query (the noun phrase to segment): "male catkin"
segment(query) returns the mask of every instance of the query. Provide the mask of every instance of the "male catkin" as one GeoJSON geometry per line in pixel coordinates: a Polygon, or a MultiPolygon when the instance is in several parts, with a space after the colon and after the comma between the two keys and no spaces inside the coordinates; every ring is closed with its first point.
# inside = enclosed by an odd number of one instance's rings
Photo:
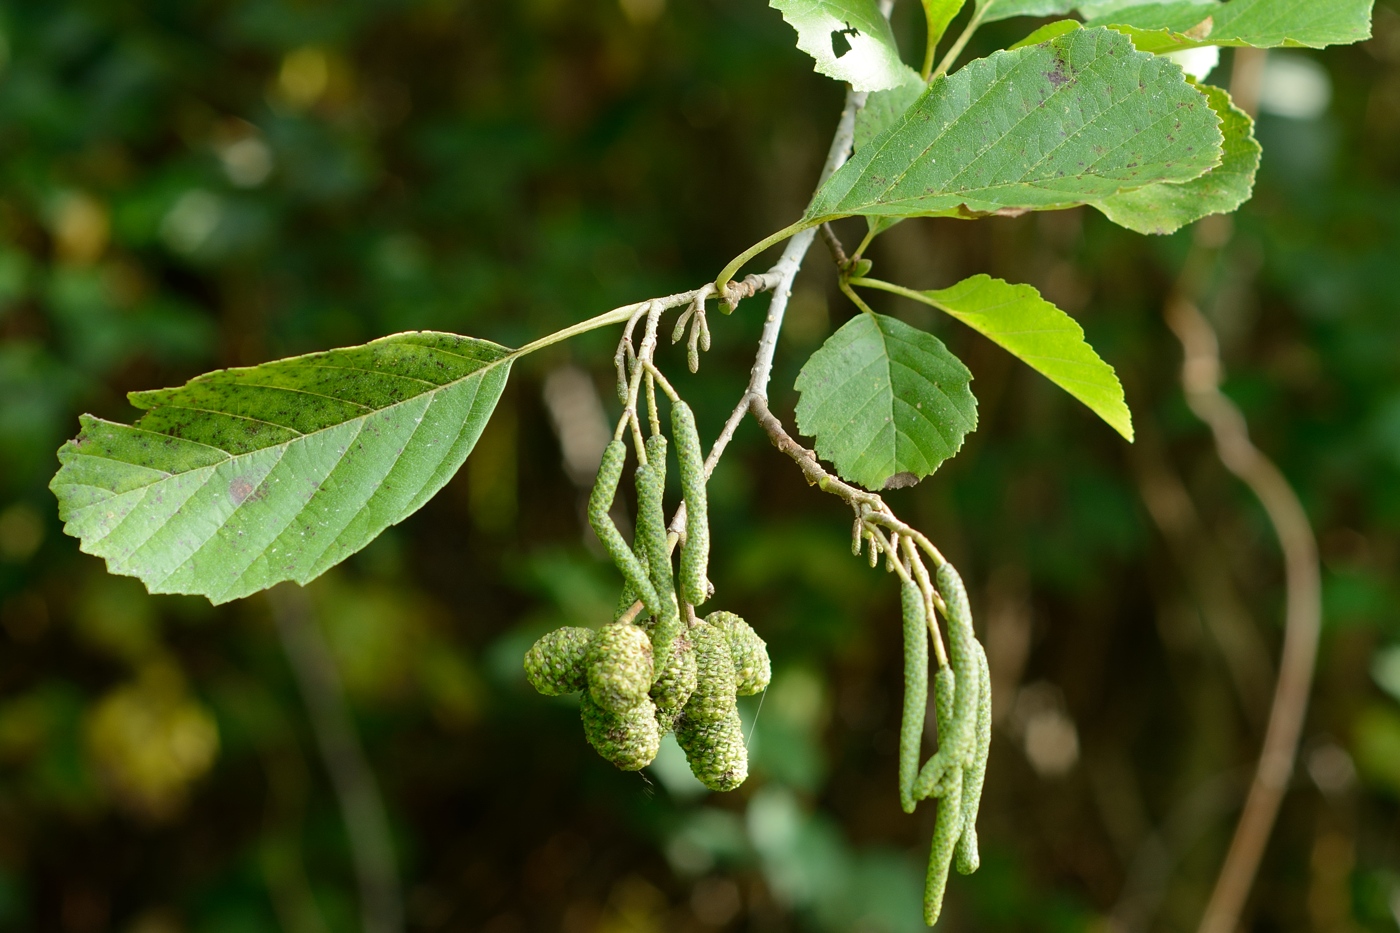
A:
{"type": "Polygon", "coordinates": [[[591,697],[601,708],[619,714],[629,711],[646,699],[654,677],[652,644],[642,629],[630,623],[614,622],[600,629],[589,645],[586,660],[587,681],[591,697]]]}
{"type": "Polygon", "coordinates": [[[915,787],[920,765],[919,759],[928,695],[928,664],[929,648],[925,600],[917,584],[910,580],[903,583],[901,591],[904,644],[904,702],[900,736],[899,781],[901,806],[905,813],[913,813],[916,805],[915,787]]]}
{"type": "Polygon", "coordinates": [[[710,587],[707,575],[710,544],[709,535],[707,495],[704,458],[693,412],[684,401],[676,401],[672,407],[672,430],[676,444],[682,494],[686,509],[686,539],[680,554],[679,593],[685,601],[697,606],[708,600],[710,587]]]}
{"type": "Polygon", "coordinates": [[[681,620],[674,590],[674,579],[665,523],[664,506],[667,442],[662,435],[654,435],[646,440],[647,463],[638,467],[636,473],[638,509],[636,534],[637,550],[645,554],[650,582],[657,596],[656,625],[652,632],[652,643],[659,665],[665,665],[671,642],[681,629],[681,620]]]}
{"type": "Polygon", "coordinates": [[[654,615],[659,614],[659,601],[645,569],[620,534],[609,514],[626,460],[626,443],[621,440],[612,440],[605,449],[595,483],[589,499],[588,512],[590,524],[609,556],[650,613],[654,615]]]}
{"type": "Polygon", "coordinates": [[[940,914],[950,867],[962,827],[961,788],[962,780],[961,769],[955,769],[948,783],[948,793],[940,798],[926,879],[924,905],[925,922],[929,927],[935,924],[940,914]]]}
{"type": "Polygon", "coordinates": [[[564,627],[543,635],[524,656],[524,668],[528,681],[541,694],[551,696],[577,692],[586,687],[585,656],[595,633],[591,629],[576,627],[564,627]]]}
{"type": "Polygon", "coordinates": [[[932,797],[942,796],[950,775],[962,768],[961,760],[948,739],[954,732],[953,722],[957,684],[958,679],[950,667],[942,667],[935,673],[934,680],[935,715],[939,739],[939,748],[918,773],[913,795],[916,801],[932,797]]]}
{"type": "Polygon", "coordinates": [[[976,824],[989,754],[991,731],[991,688],[989,667],[985,652],[979,643],[974,642],[979,669],[979,696],[976,723],[976,745],[972,763],[965,771],[961,805],[963,817],[963,829],[956,851],[956,868],[962,874],[972,874],[980,865],[976,824]]]}
{"type": "Polygon", "coordinates": [[[980,690],[977,652],[980,648],[974,634],[970,608],[963,582],[952,564],[946,562],[937,569],[937,585],[946,607],[949,625],[949,662],[957,678],[952,718],[946,739],[940,733],[940,753],[946,745],[963,765],[970,764],[975,751],[976,713],[980,690]]]}

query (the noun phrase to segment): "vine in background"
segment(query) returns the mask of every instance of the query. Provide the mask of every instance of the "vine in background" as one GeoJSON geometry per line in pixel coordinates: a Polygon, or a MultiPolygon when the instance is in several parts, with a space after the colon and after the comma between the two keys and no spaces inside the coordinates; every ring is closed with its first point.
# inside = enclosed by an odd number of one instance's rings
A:
{"type": "MultiPolygon", "coordinates": [[[[1333,0],[1320,12],[1283,0],[1153,4],[1106,0],[975,0],[961,31],[939,59],[936,51],[964,0],[922,0],[928,35],[920,72],[902,62],[888,21],[892,0],[772,0],[820,71],[850,86],[817,188],[800,218],[745,250],[700,288],[614,309],[514,350],[480,338],[430,332],[399,333],[367,344],[203,375],[178,388],[131,394],[143,414],[132,426],[83,415],[81,433],[61,449],[53,488],[66,529],[114,572],[139,577],[151,592],[195,593],[220,604],[289,581],[307,583],[422,506],[465,462],[520,357],[599,327],[622,326],[614,362],[622,411],[589,500],[589,521],[624,580],[616,620],[599,631],[565,628],[542,637],[524,658],[528,678],[542,694],[580,692],[584,736],[606,759],[629,771],[651,762],[664,732],[674,731],[697,777],[713,790],[732,790],[748,773],[735,696],[763,690],[771,672],[765,644],[742,619],[720,610],[698,618],[695,607],[710,600],[707,481],[744,416],[751,416],[812,484],[851,506],[853,550],[899,578],[906,654],[899,793],[904,810],[935,797],[938,811],[926,886],[924,920],[937,921],[950,866],[969,873],[979,865],[975,824],[990,741],[990,678],[961,577],[928,537],[896,516],[878,493],[920,482],[956,453],[978,422],[969,369],[935,336],[873,309],[859,290],[888,292],[927,304],[976,330],[1057,384],[1131,442],[1134,429],[1120,382],[1075,321],[1029,287],[978,274],[941,290],[917,290],[872,277],[869,243],[896,223],[919,216],[969,219],[1089,206],[1130,231],[1162,234],[1237,207],[1250,196],[1260,154],[1249,115],[1167,56],[1207,46],[1323,46],[1368,37],[1372,0],[1333,0]],[[704,460],[694,416],[656,359],[663,316],[683,307],[670,332],[694,372],[711,341],[708,301],[727,314],[764,291],[772,294],[748,383],[704,460]],[[768,406],[768,385],[792,282],[819,230],[833,253],[841,290],[859,310],[802,365],[795,425],[816,447],[799,445],[768,406]],[[1047,24],[1007,49],[952,70],[981,25],[1020,15],[1078,14],[1047,24]],[[629,454],[636,462],[637,528],[630,544],[609,517],[629,454]],[[849,257],[828,224],[845,217],[865,217],[868,232],[849,257]],[[683,498],[668,524],[664,511],[666,463],[675,445],[683,498]],[[919,765],[930,669],[939,747],[919,765]],[[770,270],[735,280],[747,261],[786,240],[782,255],[770,270]]],[[[1247,480],[1262,461],[1252,454],[1235,462],[1247,480]]]]}

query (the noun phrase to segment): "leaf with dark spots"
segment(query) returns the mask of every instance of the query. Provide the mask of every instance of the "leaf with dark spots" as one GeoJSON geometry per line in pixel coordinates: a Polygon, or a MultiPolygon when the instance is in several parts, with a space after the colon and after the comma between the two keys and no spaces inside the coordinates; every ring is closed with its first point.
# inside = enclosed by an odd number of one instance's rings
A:
{"type": "Polygon", "coordinates": [[[995,54],[936,81],[881,134],[862,148],[817,191],[803,219],[813,224],[845,216],[979,216],[998,212],[1059,209],[1096,201],[1152,183],[1188,181],[1208,171],[1220,161],[1219,119],[1208,107],[1190,108],[1202,98],[1174,63],[1135,51],[1125,37],[1108,29],[1079,29],[1031,47],[995,54]]]}
{"type": "Polygon", "coordinates": [[[1300,47],[1314,48],[1359,42],[1370,37],[1373,0],[1231,0],[1222,4],[1191,2],[1133,2],[1105,3],[1101,1],[1089,6],[1095,13],[1087,25],[1109,27],[1130,36],[1139,50],[1161,53],[1205,46],[1300,47]]]}
{"type": "Polygon", "coordinates": [[[62,466],[52,482],[66,531],[80,539],[83,551],[105,558],[111,572],[139,577],[151,592],[204,594],[217,604],[289,580],[305,584],[416,510],[452,476],[471,450],[502,392],[513,358],[508,349],[486,341],[429,331],[394,335],[365,345],[206,374],[179,388],[133,393],[129,399],[147,412],[132,426],[83,415],[81,433],[58,452],[62,466]]]}
{"type": "Polygon", "coordinates": [[[1253,122],[1247,114],[1235,107],[1225,90],[1203,84],[1200,89],[1206,96],[1212,108],[1221,118],[1225,137],[1223,162],[1207,174],[1182,184],[1156,184],[1108,198],[1093,205],[1115,223],[1141,233],[1169,234],[1192,222],[1210,214],[1231,212],[1249,199],[1262,152],[1253,134],[1253,122]]]}

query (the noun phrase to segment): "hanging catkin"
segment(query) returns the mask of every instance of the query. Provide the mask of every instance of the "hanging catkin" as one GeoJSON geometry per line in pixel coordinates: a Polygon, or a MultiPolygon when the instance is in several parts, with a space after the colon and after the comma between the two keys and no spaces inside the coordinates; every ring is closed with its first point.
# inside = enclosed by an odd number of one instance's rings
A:
{"type": "Polygon", "coordinates": [[[588,515],[591,526],[609,556],[650,613],[654,615],[659,614],[659,602],[646,570],[618,531],[609,514],[620,480],[626,457],[626,443],[621,440],[613,440],[605,449],[588,505],[588,515]]]}
{"type": "Polygon", "coordinates": [[[899,780],[901,807],[907,813],[913,813],[917,802],[914,792],[919,770],[919,759],[928,695],[928,634],[925,601],[919,587],[912,581],[905,581],[901,590],[904,644],[904,703],[900,737],[899,780]]]}
{"type": "Polygon", "coordinates": [[[680,631],[681,621],[674,590],[674,579],[665,523],[664,506],[667,442],[662,435],[654,435],[646,440],[647,463],[638,467],[636,474],[638,510],[636,536],[637,550],[646,555],[649,580],[656,594],[658,605],[654,613],[657,621],[650,635],[658,666],[665,666],[672,641],[680,631]]]}
{"type": "Polygon", "coordinates": [[[686,538],[680,555],[679,593],[685,601],[697,606],[708,600],[710,587],[707,576],[710,544],[704,459],[693,412],[684,401],[676,401],[672,407],[672,429],[676,445],[682,495],[686,508],[686,538]]]}

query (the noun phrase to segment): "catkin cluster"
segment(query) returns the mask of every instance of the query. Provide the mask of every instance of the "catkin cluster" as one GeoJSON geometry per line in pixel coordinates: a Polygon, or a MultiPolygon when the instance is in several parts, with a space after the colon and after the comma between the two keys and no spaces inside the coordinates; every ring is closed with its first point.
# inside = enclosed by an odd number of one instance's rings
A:
{"type": "Polygon", "coordinates": [[[528,681],[544,696],[581,692],[581,715],[586,739],[605,758],[623,770],[638,770],[653,761],[665,733],[674,731],[696,777],[712,790],[731,790],[747,777],[747,752],[737,707],[737,696],[759,693],[772,679],[766,644],[744,620],[731,612],[716,612],[688,627],[672,640],[665,664],[657,669],[647,631],[631,622],[614,622],[598,630],[568,626],[545,634],[528,651],[523,662],[528,681]]]}
{"type": "Polygon", "coordinates": [[[721,610],[697,620],[693,607],[709,599],[712,589],[707,577],[709,542],[704,464],[693,414],[682,400],[672,405],[672,425],[686,516],[685,537],[669,538],[663,515],[668,440],[658,433],[645,440],[643,460],[636,469],[637,521],[633,545],[628,545],[609,515],[625,463],[627,443],[616,439],[606,448],[589,504],[589,522],[625,580],[616,621],[597,631],[569,626],[546,634],[527,652],[523,665],[529,682],[545,696],[581,692],[581,714],[586,738],[601,755],[623,770],[639,770],[654,759],[662,737],[673,730],[695,776],[708,788],[721,791],[737,788],[747,777],[747,752],[737,706],[737,696],[757,694],[769,685],[771,669],[765,643],[741,617],[721,610]],[[672,542],[681,543],[678,566],[672,567],[672,542]],[[639,601],[644,611],[632,612],[639,601]]]}
{"type": "Polygon", "coordinates": [[[903,810],[912,813],[918,801],[932,797],[939,801],[925,890],[925,921],[932,927],[940,913],[949,870],[954,865],[961,874],[971,874],[980,864],[976,825],[991,737],[990,674],[985,652],[975,638],[964,584],[951,564],[945,562],[937,570],[936,580],[949,624],[949,665],[939,669],[934,678],[934,702],[939,741],[938,751],[920,768],[919,753],[928,693],[928,621],[924,596],[915,582],[905,582],[902,593],[905,651],[905,702],[900,742],[900,793],[903,810]]]}

